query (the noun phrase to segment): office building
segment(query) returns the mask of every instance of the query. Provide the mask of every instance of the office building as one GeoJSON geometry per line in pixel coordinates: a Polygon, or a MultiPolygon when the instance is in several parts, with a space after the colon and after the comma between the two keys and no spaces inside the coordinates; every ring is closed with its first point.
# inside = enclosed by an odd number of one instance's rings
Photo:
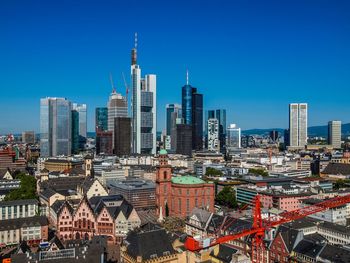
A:
{"type": "Polygon", "coordinates": [[[279,134],[277,130],[273,130],[269,132],[269,136],[271,140],[271,142],[276,143],[279,137],[279,134]]]}
{"type": "Polygon", "coordinates": [[[226,146],[227,150],[238,148],[241,148],[241,128],[239,128],[235,125],[237,124],[230,124],[230,125],[227,129],[227,133],[226,131],[227,137],[227,141],[226,146]]]}
{"type": "Polygon", "coordinates": [[[106,131],[108,130],[108,108],[106,107],[99,107],[95,109],[95,130],[106,131]]]}
{"type": "Polygon", "coordinates": [[[113,153],[113,132],[111,131],[97,131],[96,134],[96,154],[101,154],[112,155],[113,153]]]}
{"type": "Polygon", "coordinates": [[[71,111],[72,107],[71,102],[64,98],[42,98],[40,102],[40,148],[41,156],[45,157],[63,155],[71,155],[71,111]]]}
{"type": "Polygon", "coordinates": [[[176,124],[176,119],[182,117],[181,109],[181,105],[177,104],[167,104],[166,107],[166,135],[171,136],[171,133],[173,128],[176,124]]]}
{"type": "Polygon", "coordinates": [[[184,122],[184,124],[192,126],[192,150],[201,150],[203,147],[203,95],[198,93],[196,88],[189,85],[188,78],[188,72],[187,74],[187,80],[186,85],[182,87],[182,115],[184,122]]]}
{"type": "Polygon", "coordinates": [[[216,110],[209,110],[206,112],[205,125],[205,135],[207,138],[207,142],[208,140],[208,120],[216,118],[218,121],[219,143],[220,143],[219,147],[221,152],[225,152],[226,136],[226,110],[224,109],[218,109],[216,110]]]}
{"type": "Polygon", "coordinates": [[[132,154],[131,153],[131,118],[125,117],[117,117],[114,122],[115,126],[114,131],[115,134],[114,139],[114,154],[118,156],[123,156],[132,154]]]}
{"type": "Polygon", "coordinates": [[[4,201],[0,202],[0,223],[2,221],[1,220],[14,219],[29,217],[33,217],[38,214],[39,208],[38,204],[39,202],[35,199],[25,199],[27,200],[22,200],[4,201]]]}
{"type": "Polygon", "coordinates": [[[219,134],[219,123],[218,119],[214,118],[210,118],[207,122],[208,132],[207,138],[208,150],[211,151],[218,152],[220,151],[219,134]]]}
{"type": "Polygon", "coordinates": [[[156,154],[156,88],[156,75],[152,74],[148,75],[141,79],[141,69],[137,62],[137,35],[135,35],[135,46],[132,50],[131,54],[131,58],[132,102],[132,145],[133,153],[141,154],[156,154]]]}
{"type": "Polygon", "coordinates": [[[127,102],[126,98],[120,94],[116,92],[115,88],[113,88],[112,92],[110,95],[108,103],[108,131],[112,131],[112,143],[114,140],[114,134],[115,136],[114,130],[115,126],[114,122],[115,118],[120,117],[127,117],[128,113],[128,109],[127,102]]]}
{"type": "Polygon", "coordinates": [[[289,146],[292,147],[297,147],[304,148],[307,143],[307,126],[308,120],[307,116],[308,108],[307,103],[291,103],[289,106],[289,146]]]}
{"type": "Polygon", "coordinates": [[[34,144],[35,142],[35,135],[34,131],[26,131],[22,132],[22,142],[28,144],[34,144]]]}
{"type": "Polygon", "coordinates": [[[172,144],[175,145],[175,152],[178,154],[186,155],[188,156],[192,156],[192,127],[191,125],[183,124],[177,124],[176,127],[176,132],[174,138],[173,140],[172,138],[172,144]]]}
{"type": "Polygon", "coordinates": [[[87,136],[87,105],[85,104],[81,104],[73,103],[73,110],[77,111],[79,115],[79,135],[82,141],[83,138],[84,139],[86,140],[87,136]]]}
{"type": "Polygon", "coordinates": [[[72,152],[73,154],[77,154],[79,151],[79,144],[80,140],[79,131],[79,115],[78,111],[74,110],[72,110],[72,147],[72,152]]]}
{"type": "Polygon", "coordinates": [[[330,146],[331,144],[333,148],[340,149],[341,147],[341,121],[329,121],[328,124],[328,143],[330,146]]]}

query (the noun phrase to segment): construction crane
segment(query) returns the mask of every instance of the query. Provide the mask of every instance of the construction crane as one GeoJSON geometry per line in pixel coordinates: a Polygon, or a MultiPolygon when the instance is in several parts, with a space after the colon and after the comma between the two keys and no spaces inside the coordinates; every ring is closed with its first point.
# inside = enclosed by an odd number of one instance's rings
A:
{"type": "Polygon", "coordinates": [[[123,71],[122,74],[122,75],[125,87],[126,91],[126,101],[128,101],[128,98],[129,88],[126,81],[125,76],[123,71]]]}
{"type": "Polygon", "coordinates": [[[251,261],[254,263],[264,263],[266,262],[264,258],[265,250],[263,240],[266,231],[274,227],[296,220],[301,219],[305,217],[322,211],[340,206],[350,202],[350,195],[340,196],[325,200],[325,201],[288,212],[284,212],[276,216],[270,217],[263,219],[261,213],[261,207],[260,196],[256,195],[253,200],[253,223],[251,228],[240,231],[236,233],[232,234],[199,240],[191,236],[188,237],[185,243],[186,248],[191,251],[199,251],[213,246],[242,238],[248,236],[252,236],[251,253],[251,261]]]}

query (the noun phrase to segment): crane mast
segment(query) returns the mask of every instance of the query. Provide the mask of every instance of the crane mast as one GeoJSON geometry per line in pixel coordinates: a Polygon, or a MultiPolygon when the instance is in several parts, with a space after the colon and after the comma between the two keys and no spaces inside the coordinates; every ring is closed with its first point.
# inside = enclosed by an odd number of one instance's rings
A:
{"type": "Polygon", "coordinates": [[[264,259],[265,248],[263,242],[263,240],[266,230],[292,221],[297,220],[316,213],[350,203],[350,195],[339,196],[320,202],[316,204],[300,208],[289,212],[285,212],[278,215],[266,219],[262,219],[261,212],[261,207],[260,196],[256,195],[253,200],[253,223],[252,228],[243,230],[236,233],[202,240],[197,240],[191,236],[186,239],[185,246],[189,251],[198,251],[220,244],[235,240],[252,235],[251,258],[252,262],[257,263],[261,263],[265,262],[264,259]]]}

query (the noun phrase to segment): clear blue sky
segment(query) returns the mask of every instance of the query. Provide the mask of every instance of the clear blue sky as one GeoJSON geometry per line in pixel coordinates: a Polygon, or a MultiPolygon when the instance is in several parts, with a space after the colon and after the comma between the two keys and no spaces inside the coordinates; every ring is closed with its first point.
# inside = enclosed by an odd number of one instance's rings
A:
{"type": "Polygon", "coordinates": [[[158,131],[164,128],[166,103],[180,102],[181,87],[185,82],[186,67],[190,72],[190,83],[204,94],[205,109],[227,108],[228,122],[235,122],[244,129],[255,128],[288,127],[288,102],[309,102],[309,125],[322,125],[332,119],[339,119],[346,123],[350,121],[349,100],[350,88],[350,1],[295,0],[261,1],[240,0],[214,1],[127,1],[53,0],[31,1],[1,0],[0,13],[0,133],[17,132],[24,130],[39,130],[39,101],[41,97],[51,96],[66,97],[72,101],[88,104],[88,130],[92,131],[94,127],[94,107],[105,106],[111,89],[108,74],[112,71],[118,90],[125,92],[121,72],[125,72],[129,81],[130,67],[130,50],[133,45],[134,31],[139,33],[139,61],[143,74],[156,73],[158,80],[158,131]]]}

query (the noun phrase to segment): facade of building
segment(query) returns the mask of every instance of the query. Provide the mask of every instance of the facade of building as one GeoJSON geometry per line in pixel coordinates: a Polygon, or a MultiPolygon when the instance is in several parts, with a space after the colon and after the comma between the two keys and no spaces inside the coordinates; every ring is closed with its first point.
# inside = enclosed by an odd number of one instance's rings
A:
{"type": "Polygon", "coordinates": [[[205,130],[205,135],[207,138],[208,134],[208,120],[211,119],[215,118],[218,120],[219,130],[219,131],[220,151],[223,152],[225,151],[226,137],[226,110],[224,109],[219,109],[215,110],[209,110],[206,112],[205,125],[206,123],[205,130]]]}
{"type": "Polygon", "coordinates": [[[0,202],[0,221],[2,220],[13,219],[31,217],[35,216],[38,212],[38,201],[35,199],[27,199],[29,200],[24,200],[4,201],[0,202]]]}
{"type": "Polygon", "coordinates": [[[106,107],[99,107],[95,109],[95,131],[99,130],[102,131],[107,131],[108,129],[108,108],[106,107]]]}
{"type": "Polygon", "coordinates": [[[141,69],[137,62],[137,53],[136,40],[135,42],[135,46],[132,50],[131,59],[132,102],[132,147],[133,153],[141,154],[156,154],[156,104],[156,75],[152,74],[147,75],[143,78],[141,78],[141,69]]]}
{"type": "Polygon", "coordinates": [[[307,132],[308,122],[308,107],[307,103],[293,103],[289,104],[289,146],[292,147],[299,147],[304,148],[307,143],[308,136],[307,132]]]}
{"type": "MultiPolygon", "coordinates": [[[[114,88],[112,92],[110,95],[108,103],[108,131],[111,131],[113,135],[112,136],[112,143],[114,140],[115,132],[114,130],[115,128],[115,118],[122,117],[127,117],[128,113],[128,107],[127,102],[125,97],[118,93],[117,93],[115,89],[114,88]]],[[[111,146],[114,147],[113,142],[111,146]]]]}
{"type": "Polygon", "coordinates": [[[85,141],[86,141],[87,135],[87,105],[85,104],[81,104],[73,103],[73,110],[77,111],[79,115],[79,128],[80,144],[85,141]]]}
{"type": "Polygon", "coordinates": [[[210,118],[207,122],[208,132],[207,142],[208,146],[208,150],[211,151],[219,152],[220,150],[219,131],[219,123],[218,119],[214,118],[210,118]]]}
{"type": "Polygon", "coordinates": [[[190,156],[192,155],[192,136],[193,134],[191,125],[183,124],[177,124],[176,127],[176,136],[175,134],[173,141],[172,139],[172,144],[175,144],[175,153],[190,156]]]}
{"type": "Polygon", "coordinates": [[[97,131],[96,136],[96,154],[100,154],[103,153],[107,155],[112,155],[113,153],[113,132],[111,131],[97,131]]]}
{"type": "Polygon", "coordinates": [[[30,144],[34,144],[35,142],[35,135],[34,131],[25,131],[23,132],[22,133],[22,142],[25,143],[30,144]]]}
{"type": "Polygon", "coordinates": [[[64,155],[69,156],[71,153],[71,111],[72,107],[71,102],[64,98],[43,98],[40,102],[40,153],[42,157],[48,157],[53,156],[64,155]]]}
{"type": "Polygon", "coordinates": [[[132,132],[131,123],[131,118],[127,117],[116,117],[114,123],[115,126],[114,129],[115,134],[114,139],[114,154],[118,156],[123,156],[132,154],[131,153],[131,136],[132,132]]]}
{"type": "Polygon", "coordinates": [[[187,175],[174,177],[172,175],[172,169],[170,165],[168,165],[168,156],[166,150],[161,150],[159,156],[159,167],[157,168],[156,181],[156,198],[157,214],[161,219],[165,216],[174,216],[183,218],[189,215],[195,207],[204,208],[211,212],[214,212],[214,184],[205,182],[197,177],[187,175]]]}
{"type": "Polygon", "coordinates": [[[76,110],[72,110],[72,134],[72,153],[74,154],[78,153],[79,149],[79,114],[76,110]]]}
{"type": "Polygon", "coordinates": [[[188,76],[186,85],[182,87],[182,117],[185,125],[191,125],[192,129],[192,150],[201,150],[203,147],[203,95],[197,92],[197,89],[188,84],[188,76]]]}
{"type": "Polygon", "coordinates": [[[173,129],[176,124],[176,119],[182,117],[181,108],[182,110],[181,105],[177,104],[167,104],[166,107],[166,135],[171,136],[171,133],[173,129]]]}
{"type": "Polygon", "coordinates": [[[107,184],[111,194],[118,194],[124,196],[125,199],[132,204],[134,208],[138,210],[141,209],[154,209],[156,204],[155,201],[155,193],[156,187],[154,182],[137,178],[129,178],[122,180],[108,180],[107,184]]]}
{"type": "Polygon", "coordinates": [[[227,150],[233,149],[236,148],[241,148],[241,128],[239,128],[235,125],[237,124],[230,124],[230,125],[227,129],[226,133],[227,139],[226,146],[227,150]]]}
{"type": "Polygon", "coordinates": [[[341,121],[329,121],[328,124],[328,143],[330,146],[331,144],[333,148],[340,149],[341,147],[341,121]]]}

